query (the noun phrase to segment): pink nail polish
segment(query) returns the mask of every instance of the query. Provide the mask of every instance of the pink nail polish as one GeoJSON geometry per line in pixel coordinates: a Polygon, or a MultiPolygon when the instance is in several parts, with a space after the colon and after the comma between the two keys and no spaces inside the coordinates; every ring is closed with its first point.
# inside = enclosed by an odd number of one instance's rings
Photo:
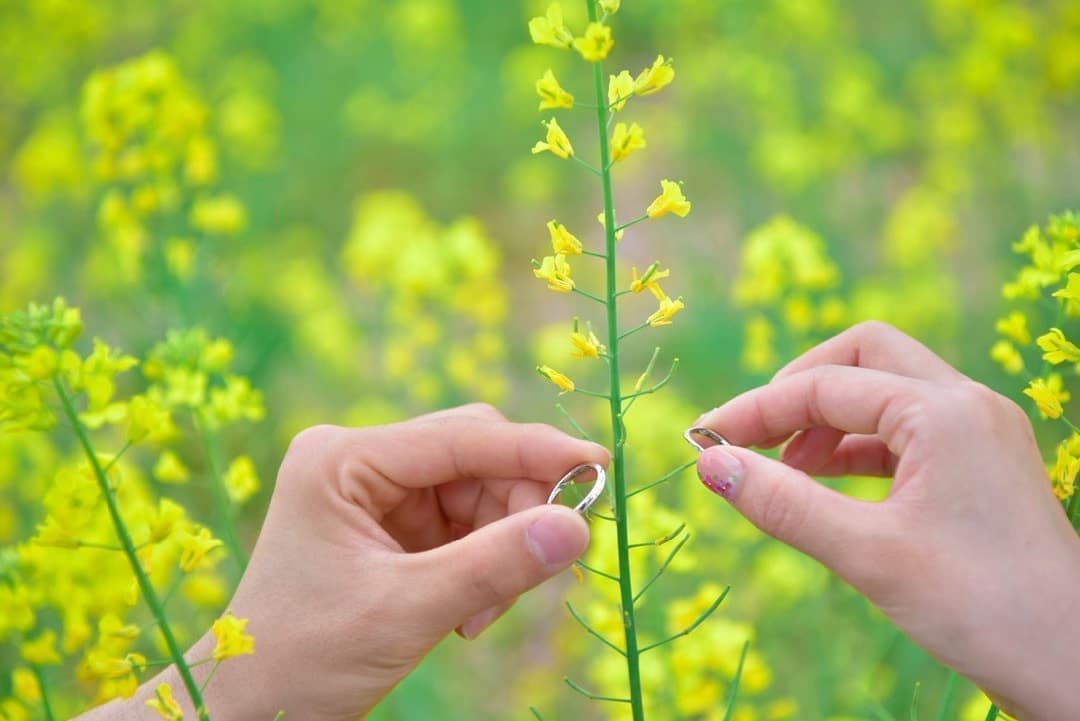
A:
{"type": "Polygon", "coordinates": [[[744,468],[739,460],[720,446],[712,446],[702,452],[697,466],[699,478],[705,486],[718,495],[730,501],[737,495],[744,472],[744,468]]]}

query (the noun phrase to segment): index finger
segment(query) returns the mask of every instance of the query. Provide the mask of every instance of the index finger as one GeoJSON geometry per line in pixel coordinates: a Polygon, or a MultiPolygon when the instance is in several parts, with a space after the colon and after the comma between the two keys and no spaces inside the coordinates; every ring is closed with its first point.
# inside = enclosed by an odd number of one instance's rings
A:
{"type": "Polygon", "coordinates": [[[362,464],[382,478],[407,488],[425,488],[455,481],[530,480],[552,485],[570,469],[582,463],[609,464],[609,455],[606,449],[594,443],[574,438],[550,426],[539,424],[520,424],[497,420],[457,415],[447,415],[346,432],[342,436],[336,450],[345,461],[362,464]]]}
{"type": "Polygon", "coordinates": [[[809,350],[779,370],[773,378],[781,378],[814,367],[825,365],[838,365],[868,368],[890,372],[914,378],[941,381],[955,380],[963,376],[958,371],[920,342],[888,324],[877,321],[868,321],[854,326],[809,350]]]}
{"type": "Polygon", "coordinates": [[[899,456],[909,437],[902,431],[909,419],[908,411],[927,398],[932,386],[923,381],[873,369],[830,365],[813,368],[776,379],[767,385],[745,392],[699,419],[698,424],[715,430],[735,445],[753,446],[789,436],[799,430],[823,427],[832,428],[848,433],[877,435],[899,456]]]}

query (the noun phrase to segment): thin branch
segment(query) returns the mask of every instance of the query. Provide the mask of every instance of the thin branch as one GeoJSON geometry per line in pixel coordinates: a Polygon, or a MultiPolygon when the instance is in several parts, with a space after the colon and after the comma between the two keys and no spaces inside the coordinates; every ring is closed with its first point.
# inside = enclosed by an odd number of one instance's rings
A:
{"type": "Polygon", "coordinates": [[[596,517],[606,521],[617,523],[617,519],[615,517],[607,515],[597,511],[590,509],[589,514],[596,517]]]}
{"type": "Polygon", "coordinates": [[[593,301],[601,304],[606,305],[606,302],[602,299],[575,286],[572,290],[572,292],[587,298],[593,301]]]}
{"type": "Polygon", "coordinates": [[[575,388],[574,392],[582,394],[588,396],[602,399],[610,401],[610,396],[606,394],[579,388],[575,388]]]}
{"type": "Polygon", "coordinates": [[[654,546],[659,547],[679,536],[686,527],[686,523],[684,522],[679,525],[675,530],[656,540],[630,544],[628,548],[636,548],[650,546],[650,547],[654,546]]]}
{"type": "Polygon", "coordinates": [[[565,604],[573,618],[590,634],[597,638],[607,646],[624,657],[626,656],[625,651],[616,645],[591,626],[576,610],[568,600],[565,604]]]}
{"type": "MultiPolygon", "coordinates": [[[[661,349],[660,347],[656,347],[653,354],[644,371],[639,377],[635,385],[635,391],[639,391],[650,376],[658,359],[661,349]]],[[[622,415],[625,416],[633,406],[637,399],[637,396],[630,398],[630,399],[623,408],[622,415]]]]}
{"type": "Polygon", "coordinates": [[[574,682],[568,677],[564,677],[565,683],[571,688],[588,699],[594,701],[602,701],[628,704],[632,702],[629,698],[613,697],[594,694],[586,690],[574,682]]]}
{"type": "Polygon", "coordinates": [[[567,420],[573,429],[584,439],[592,442],[593,440],[585,430],[562,404],[556,404],[556,407],[567,420]]]}
{"type": "Polygon", "coordinates": [[[648,214],[644,214],[636,218],[621,225],[617,226],[615,232],[619,232],[624,230],[648,219],[648,214]]]}
{"type": "Polygon", "coordinates": [[[741,684],[741,678],[749,646],[749,640],[744,642],[737,667],[728,696],[727,705],[722,721],[729,721],[732,715],[737,699],[738,692],[741,684]]]}
{"type": "Polygon", "coordinates": [[[640,493],[647,491],[668,481],[697,464],[697,458],[684,464],[671,471],[660,478],[642,487],[628,493],[626,498],[630,498],[640,493]]]}
{"type": "Polygon", "coordinates": [[[132,441],[128,440],[125,444],[114,456],[104,468],[103,473],[108,474],[125,453],[126,451],[130,449],[132,445],[132,441]]]}
{"type": "Polygon", "coordinates": [[[654,394],[671,382],[678,367],[680,360],[677,358],[674,359],[667,375],[659,382],[650,388],[627,395],[623,396],[623,400],[631,400],[639,396],[654,394]]]}
{"type": "Polygon", "coordinates": [[[587,162],[579,158],[577,154],[573,154],[569,157],[575,161],[595,175],[603,177],[601,171],[593,166],[587,162]]]}
{"type": "Polygon", "coordinates": [[[602,253],[598,253],[591,251],[583,249],[581,252],[582,255],[588,256],[605,260],[608,259],[606,255],[602,253]]]}
{"type": "Polygon", "coordinates": [[[689,540],[691,534],[685,534],[668,555],[654,574],[641,588],[633,597],[633,601],[635,605],[644,594],[660,577],[667,569],[670,564],[689,540]]]}
{"type": "Polygon", "coordinates": [[[537,720],[538,721],[545,721],[545,720],[537,708],[533,707],[529,707],[530,711],[537,720]]]}
{"type": "MultiPolygon", "coordinates": [[[[646,328],[650,325],[648,321],[646,321],[641,324],[623,333],[618,336],[619,342],[642,330],[646,328]]],[[[629,396],[623,397],[625,398],[629,396]]]]}
{"type": "Polygon", "coordinates": [[[578,567],[585,570],[618,583],[620,582],[620,578],[617,576],[596,568],[582,561],[575,562],[578,567]]]}
{"type": "Polygon", "coordinates": [[[690,626],[662,641],[652,644],[641,649],[641,653],[654,649],[672,642],[681,637],[688,635],[700,625],[716,610],[726,597],[731,589],[728,585],[720,595],[690,626]]]}

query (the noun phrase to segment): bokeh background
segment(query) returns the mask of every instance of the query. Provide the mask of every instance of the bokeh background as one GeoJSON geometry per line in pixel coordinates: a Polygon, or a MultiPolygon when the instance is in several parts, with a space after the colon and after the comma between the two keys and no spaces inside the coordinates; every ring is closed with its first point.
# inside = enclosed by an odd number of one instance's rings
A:
{"type": "MultiPolygon", "coordinates": [[[[200,327],[236,346],[235,368],[265,393],[265,420],[228,429],[222,453],[254,457],[263,486],[238,517],[242,543],[253,542],[281,455],[293,433],[315,422],[371,425],[477,399],[495,403],[514,419],[564,423],[534,365],[548,362],[586,382],[589,372],[567,356],[568,318],[590,312],[572,297],[554,296],[532,277],[529,261],[546,253],[546,221],[555,216],[595,243],[600,198],[595,179],[574,165],[528,153],[541,131],[533,81],[550,66],[571,91],[587,96],[589,80],[573,57],[529,44],[525,23],[547,3],[470,0],[234,0],[230,2],[11,0],[0,4],[0,311],[61,295],[82,309],[88,333],[141,355],[173,329],[200,327]]],[[[643,334],[627,355],[633,378],[658,344],[683,362],[669,391],[641,401],[630,420],[632,477],[644,482],[692,458],[679,433],[703,410],[760,381],[805,346],[863,318],[884,319],[917,336],[974,377],[1016,396],[1019,386],[989,361],[1002,286],[1018,265],[1009,248],[1029,227],[1076,203],[1080,163],[1080,5],[1074,0],[919,0],[886,4],[839,0],[626,0],[615,22],[617,44],[609,65],[639,70],[661,52],[675,59],[676,83],[631,109],[648,134],[649,148],[619,166],[616,196],[626,218],[654,197],[659,176],[680,179],[695,208],[686,222],[639,225],[620,246],[627,268],[661,259],[674,273],[664,287],[688,305],[672,327],[643,334]]],[[[733,590],[718,615],[681,645],[649,658],[645,672],[657,719],[720,719],[743,640],[752,641],[734,719],[840,719],[982,718],[988,704],[962,683],[939,718],[949,676],[843,585],[806,559],[760,536],[686,475],[674,479],[637,511],[642,536],[656,538],[686,520],[694,538],[646,609],[646,630],[660,636],[730,583],[733,590]]],[[[569,594],[601,625],[614,622],[603,588],[568,577],[533,594],[479,643],[448,642],[371,717],[378,720],[528,718],[533,704],[550,719],[619,719],[619,710],[588,704],[561,683],[568,672],[593,689],[618,689],[620,667],[567,619],[561,600],[569,594]]],[[[33,534],[46,481],[17,436],[0,438],[0,543],[13,547],[33,534]]],[[[562,120],[582,156],[593,154],[591,115],[562,120]]],[[[592,430],[603,430],[601,410],[584,398],[561,399],[592,430]]],[[[887,492],[881,482],[850,478],[839,485],[869,498],[887,492]]],[[[599,521],[592,557],[601,566],[612,542],[599,521]]],[[[75,682],[65,709],[77,709],[95,690],[75,682]]],[[[189,503],[210,522],[212,501],[193,487],[189,503]]],[[[564,2],[570,24],[581,25],[584,8],[564,2]]]]}

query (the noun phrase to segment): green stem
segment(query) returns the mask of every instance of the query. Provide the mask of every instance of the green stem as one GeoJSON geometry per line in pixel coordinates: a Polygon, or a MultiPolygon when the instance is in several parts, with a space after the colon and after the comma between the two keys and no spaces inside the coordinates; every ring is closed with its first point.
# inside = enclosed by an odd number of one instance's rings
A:
{"type": "Polygon", "coordinates": [[[42,669],[36,665],[31,665],[31,669],[36,679],[40,691],[43,711],[46,721],[55,721],[55,716],[52,709],[44,676],[42,669]]]}
{"type": "Polygon", "coordinates": [[[184,657],[148,575],[143,569],[134,543],[120,512],[119,507],[104,470],[90,442],[89,438],[63,385],[57,377],[54,384],[64,411],[91,466],[97,479],[115,530],[130,564],[143,597],[160,630],[162,637],[198,715],[199,721],[210,721],[198,686],[184,657]]]}
{"type": "Polygon", "coordinates": [[[215,434],[209,430],[198,412],[193,412],[193,422],[196,430],[203,442],[210,474],[210,485],[213,498],[217,531],[222,537],[238,568],[237,578],[242,575],[247,565],[247,556],[237,536],[233,519],[232,504],[225,487],[221,465],[220,452],[215,434]]]}
{"type": "Polygon", "coordinates": [[[985,721],[996,721],[999,716],[999,711],[996,705],[992,704],[986,716],[985,721]]]}
{"type": "MultiPolygon", "coordinates": [[[[606,267],[606,303],[610,361],[609,366],[609,405],[613,439],[612,460],[620,593],[625,639],[625,649],[631,716],[633,721],[644,721],[645,717],[642,687],[630,557],[624,449],[625,443],[625,427],[621,418],[623,405],[619,364],[619,336],[617,310],[616,225],[610,163],[607,108],[602,65],[598,62],[593,64],[594,81],[597,109],[596,114],[600,156],[599,163],[604,206],[606,267]]],[[[589,20],[595,22],[599,17],[597,0],[588,0],[589,20]]]]}
{"type": "Polygon", "coordinates": [[[937,721],[945,721],[948,715],[948,711],[951,706],[957,685],[958,680],[958,676],[955,671],[950,671],[946,684],[942,701],[937,717],[937,721]]]}

